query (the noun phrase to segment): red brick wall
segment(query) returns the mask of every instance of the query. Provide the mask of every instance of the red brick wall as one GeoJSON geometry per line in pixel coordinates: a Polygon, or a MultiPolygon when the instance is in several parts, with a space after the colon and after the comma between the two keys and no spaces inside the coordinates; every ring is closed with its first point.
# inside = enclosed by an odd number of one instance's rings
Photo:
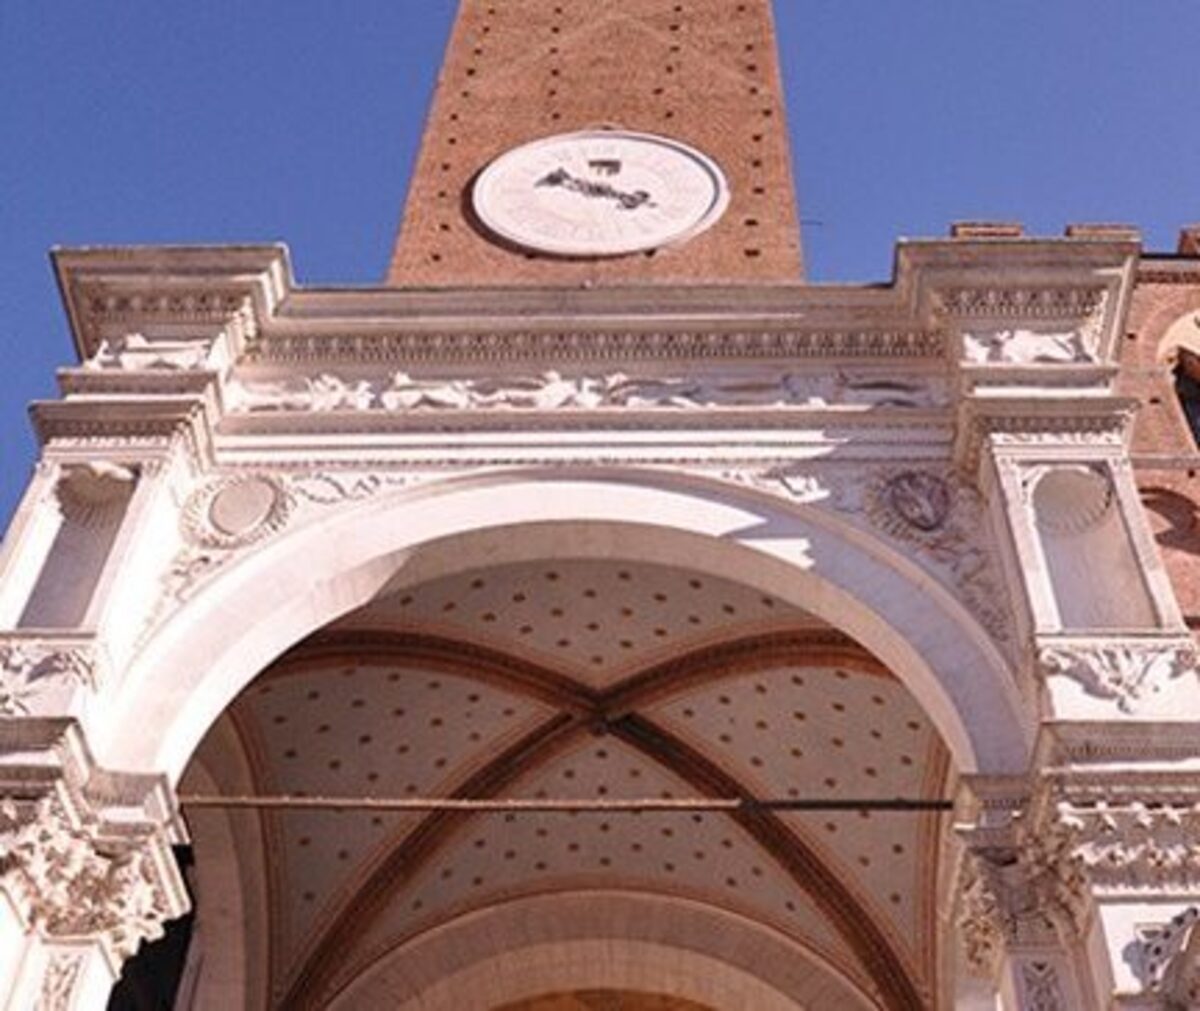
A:
{"type": "MultiPolygon", "coordinates": [[[[1139,398],[1141,406],[1135,419],[1132,450],[1136,477],[1156,541],[1189,625],[1200,629],[1200,455],[1175,393],[1172,376],[1173,350],[1165,339],[1170,326],[1190,312],[1200,311],[1200,279],[1195,283],[1142,281],[1136,289],[1122,348],[1118,392],[1139,398]]],[[[1145,273],[1154,278],[1152,262],[1145,273]]]]}
{"type": "Polygon", "coordinates": [[[450,40],[386,284],[394,286],[664,282],[793,281],[801,277],[800,245],[770,1],[758,0],[463,0],[450,40]],[[472,179],[481,168],[504,150],[539,137],[607,124],[674,137],[715,157],[731,182],[732,202],[719,224],[675,250],[588,261],[536,258],[498,246],[480,235],[464,210],[472,179]]]}

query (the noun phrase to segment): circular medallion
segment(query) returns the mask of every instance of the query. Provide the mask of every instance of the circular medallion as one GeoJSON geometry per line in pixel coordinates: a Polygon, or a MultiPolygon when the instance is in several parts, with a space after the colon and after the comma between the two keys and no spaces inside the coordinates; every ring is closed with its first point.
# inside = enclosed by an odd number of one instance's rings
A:
{"type": "Polygon", "coordinates": [[[227,478],[219,478],[202,487],[190,497],[183,511],[184,528],[193,540],[210,547],[231,548],[255,542],[280,529],[287,520],[292,504],[288,494],[276,479],[266,476],[247,475],[227,478]]]}
{"type": "Polygon", "coordinates": [[[518,147],[500,156],[483,170],[473,188],[473,206],[480,220],[494,234],[521,247],[560,256],[597,257],[622,255],[679,243],[717,222],[729,202],[729,187],[718,164],[697,150],[670,139],[649,134],[596,130],[553,136],[518,147]]]}

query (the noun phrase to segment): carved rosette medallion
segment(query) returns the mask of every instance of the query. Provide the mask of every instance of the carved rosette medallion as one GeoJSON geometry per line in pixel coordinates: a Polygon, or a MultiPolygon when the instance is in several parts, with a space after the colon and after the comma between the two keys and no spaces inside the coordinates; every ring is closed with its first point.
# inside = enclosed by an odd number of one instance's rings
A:
{"type": "Polygon", "coordinates": [[[944,524],[950,511],[951,493],[947,482],[936,474],[918,471],[905,471],[887,480],[881,492],[881,496],[897,517],[910,526],[925,532],[935,531],[944,524]]]}
{"type": "Polygon", "coordinates": [[[183,510],[182,521],[185,533],[190,541],[207,547],[229,549],[257,542],[276,532],[286,524],[292,508],[292,500],[282,483],[273,477],[262,475],[248,475],[215,480],[202,487],[190,496],[183,510]]]}

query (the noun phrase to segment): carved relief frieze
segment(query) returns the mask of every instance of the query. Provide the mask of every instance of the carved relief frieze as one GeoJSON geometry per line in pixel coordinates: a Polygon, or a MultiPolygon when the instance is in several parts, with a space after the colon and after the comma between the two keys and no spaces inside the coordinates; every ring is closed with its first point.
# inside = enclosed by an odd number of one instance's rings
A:
{"type": "Polygon", "coordinates": [[[103,940],[121,960],[133,954],[143,940],[162,937],[164,922],[186,911],[179,889],[166,886],[161,863],[151,851],[151,840],[133,838],[105,843],[97,838],[95,826],[71,817],[57,796],[51,794],[34,801],[18,801],[8,797],[0,801],[0,883],[32,926],[52,938],[88,937],[103,940]]]}
{"type": "Polygon", "coordinates": [[[1096,887],[1117,891],[1194,890],[1200,883],[1200,804],[1193,798],[1150,799],[1133,795],[1125,798],[1115,787],[1109,791],[1109,799],[1086,803],[1059,801],[1055,816],[1058,823],[1072,834],[1079,861],[1096,887]]]}
{"type": "Polygon", "coordinates": [[[80,688],[95,690],[100,680],[100,666],[96,653],[88,646],[25,636],[0,637],[0,716],[26,716],[36,711],[38,700],[56,688],[80,688]]]}
{"type": "Polygon", "coordinates": [[[419,378],[400,370],[384,380],[347,379],[331,374],[266,382],[234,380],[227,393],[234,410],[251,413],[264,412],[358,410],[372,409],[392,412],[439,410],[500,410],[693,409],[723,407],[797,407],[820,408],[834,406],[914,408],[942,407],[949,401],[945,381],[924,376],[908,377],[840,369],[810,373],[796,372],[725,375],[633,375],[620,371],[567,375],[555,369],[528,376],[494,376],[459,378],[419,378]]]}
{"type": "Polygon", "coordinates": [[[1044,676],[1064,676],[1076,681],[1090,694],[1099,698],[1114,700],[1121,712],[1134,713],[1148,697],[1161,691],[1169,680],[1185,674],[1197,675],[1197,653],[1190,640],[1121,640],[1053,640],[1042,645],[1038,652],[1038,663],[1044,676]]]}
{"type": "Polygon", "coordinates": [[[190,339],[148,338],[137,331],[105,338],[92,356],[84,361],[82,366],[86,371],[113,370],[179,371],[203,368],[208,362],[215,339],[190,339]]]}
{"type": "MultiPolygon", "coordinates": [[[[989,300],[969,303],[983,311],[954,314],[967,317],[976,315],[1005,317],[1025,315],[1019,311],[1020,305],[1032,306],[1034,311],[1024,325],[998,327],[966,321],[962,330],[964,362],[969,365],[1000,365],[1019,366],[1043,364],[1061,365],[1098,363],[1101,359],[1108,304],[1107,292],[1101,289],[1096,296],[1080,299],[1078,305],[1082,312],[1069,314],[1071,322],[1060,322],[1052,311],[1049,322],[1037,323],[1055,303],[1044,305],[1038,299],[1032,303],[1015,300],[1010,307],[1001,298],[993,302],[996,312],[988,312],[989,300]]],[[[1068,306],[1076,305],[1075,299],[1067,299],[1068,306]]],[[[954,303],[961,306],[966,300],[960,298],[954,303]]]]}

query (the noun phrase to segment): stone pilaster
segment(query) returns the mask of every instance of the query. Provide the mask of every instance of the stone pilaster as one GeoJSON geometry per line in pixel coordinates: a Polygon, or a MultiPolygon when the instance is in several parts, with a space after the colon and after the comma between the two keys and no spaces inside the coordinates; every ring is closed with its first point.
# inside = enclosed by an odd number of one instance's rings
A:
{"type": "Polygon", "coordinates": [[[170,846],[182,840],[182,828],[164,784],[152,777],[113,774],[95,767],[74,721],[27,719],[0,723],[0,947],[0,1007],[84,1011],[103,1008],[122,965],[145,942],[162,936],[166,922],[188,911],[188,898],[170,846]]]}

